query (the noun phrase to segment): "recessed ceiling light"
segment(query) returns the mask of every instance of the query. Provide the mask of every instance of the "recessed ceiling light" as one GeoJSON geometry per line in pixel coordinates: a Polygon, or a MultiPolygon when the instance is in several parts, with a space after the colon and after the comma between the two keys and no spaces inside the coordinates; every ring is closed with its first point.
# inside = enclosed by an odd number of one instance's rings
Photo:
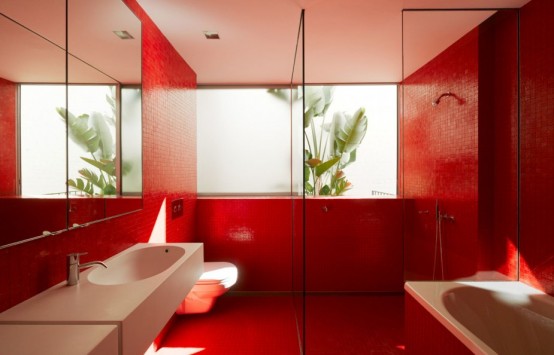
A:
{"type": "Polygon", "coordinates": [[[122,30],[117,30],[112,32],[121,39],[134,39],[134,38],[128,31],[122,30]]]}
{"type": "Polygon", "coordinates": [[[207,39],[220,39],[218,32],[214,31],[204,31],[203,33],[207,39]]]}

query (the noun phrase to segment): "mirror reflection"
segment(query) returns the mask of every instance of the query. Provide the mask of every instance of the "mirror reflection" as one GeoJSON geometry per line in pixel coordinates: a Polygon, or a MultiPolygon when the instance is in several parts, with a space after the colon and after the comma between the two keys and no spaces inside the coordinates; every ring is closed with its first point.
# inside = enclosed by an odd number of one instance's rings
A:
{"type": "Polygon", "coordinates": [[[0,211],[9,221],[0,228],[0,245],[4,246],[136,210],[142,208],[141,43],[141,23],[123,2],[104,0],[91,3],[80,0],[60,0],[45,6],[10,0],[0,4],[0,37],[4,53],[0,62],[0,93],[3,98],[0,113],[4,145],[0,151],[2,174],[0,189],[0,211]],[[65,52],[66,38],[66,5],[68,10],[67,19],[67,57],[65,52]],[[123,31],[127,37],[118,36],[123,31]]]}
{"type": "Polygon", "coordinates": [[[405,198],[405,274],[407,280],[450,280],[454,279],[507,280],[517,278],[517,123],[518,117],[517,82],[517,12],[510,10],[495,11],[407,11],[403,12],[404,38],[404,59],[402,137],[403,191],[405,198]]]}
{"type": "Polygon", "coordinates": [[[6,245],[28,238],[42,235],[45,231],[54,232],[63,230],[67,227],[65,186],[66,168],[65,127],[55,116],[55,111],[50,111],[50,118],[46,113],[49,109],[43,105],[51,103],[66,106],[65,81],[66,55],[62,46],[65,42],[65,0],[51,2],[50,14],[59,20],[47,33],[50,39],[37,33],[45,19],[41,8],[30,6],[27,12],[21,11],[15,1],[3,1],[0,7],[0,43],[2,43],[2,55],[0,59],[0,133],[3,145],[0,149],[0,166],[2,174],[0,181],[0,212],[3,222],[0,226],[0,245],[6,245]],[[36,83],[48,83],[53,87],[47,96],[22,107],[20,102],[29,98],[39,85],[36,83]],[[58,129],[46,135],[44,128],[50,124],[57,125],[58,129]],[[25,27],[18,21],[26,21],[25,27]]]}

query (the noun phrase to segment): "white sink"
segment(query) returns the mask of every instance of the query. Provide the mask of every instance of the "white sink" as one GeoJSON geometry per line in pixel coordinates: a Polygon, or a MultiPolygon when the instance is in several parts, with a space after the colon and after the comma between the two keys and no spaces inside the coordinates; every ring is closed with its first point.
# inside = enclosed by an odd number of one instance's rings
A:
{"type": "MultiPolygon", "coordinates": [[[[203,243],[183,243],[151,244],[139,243],[104,261],[108,268],[93,267],[81,273],[80,283],[74,286],[67,286],[65,281],[11,308],[0,314],[0,324],[73,324],[77,325],[90,324],[117,324],[122,354],[143,354],[174,313],[177,307],[192,288],[203,272],[203,243]]],[[[66,260],[60,260],[64,265],[66,260]]]]}
{"type": "Polygon", "coordinates": [[[172,245],[157,245],[146,248],[137,249],[110,259],[105,263],[109,268],[96,267],[88,273],[87,278],[92,283],[100,285],[118,285],[150,278],[163,272],[170,267],[185,254],[185,249],[181,247],[172,245]]]}

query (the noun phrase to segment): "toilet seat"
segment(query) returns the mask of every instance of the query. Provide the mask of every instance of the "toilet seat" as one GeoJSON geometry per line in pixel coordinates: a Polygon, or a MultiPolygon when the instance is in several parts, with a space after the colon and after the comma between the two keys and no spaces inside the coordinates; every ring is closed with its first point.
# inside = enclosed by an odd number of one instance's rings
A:
{"type": "Polygon", "coordinates": [[[231,287],[237,280],[238,272],[236,266],[230,263],[226,262],[204,262],[204,271],[195,285],[221,285],[227,288],[231,287]]]}

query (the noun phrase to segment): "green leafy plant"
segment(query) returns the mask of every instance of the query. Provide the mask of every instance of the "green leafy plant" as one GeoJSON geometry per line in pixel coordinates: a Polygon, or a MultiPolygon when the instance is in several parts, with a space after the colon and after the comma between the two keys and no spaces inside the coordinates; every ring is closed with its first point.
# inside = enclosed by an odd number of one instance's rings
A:
{"type": "Polygon", "coordinates": [[[333,100],[334,86],[305,86],[304,133],[306,149],[304,153],[304,190],[307,195],[339,196],[352,188],[352,184],[347,180],[344,168],[356,161],[356,153],[366,134],[368,125],[368,120],[363,107],[361,107],[351,114],[339,111],[334,113],[331,122],[325,122],[327,112],[333,100]]]}
{"type": "Polygon", "coordinates": [[[106,115],[99,112],[93,112],[90,114],[83,114],[76,116],[62,107],[57,107],[56,111],[67,124],[69,138],[85,152],[89,154],[89,157],[85,156],[79,157],[91,167],[87,168],[83,168],[78,170],[79,177],[71,178],[67,181],[68,186],[89,196],[98,195],[115,195],[117,191],[116,188],[116,167],[115,142],[113,138],[108,124],[115,125],[115,100],[107,94],[106,99],[112,108],[113,116],[106,115]]]}

